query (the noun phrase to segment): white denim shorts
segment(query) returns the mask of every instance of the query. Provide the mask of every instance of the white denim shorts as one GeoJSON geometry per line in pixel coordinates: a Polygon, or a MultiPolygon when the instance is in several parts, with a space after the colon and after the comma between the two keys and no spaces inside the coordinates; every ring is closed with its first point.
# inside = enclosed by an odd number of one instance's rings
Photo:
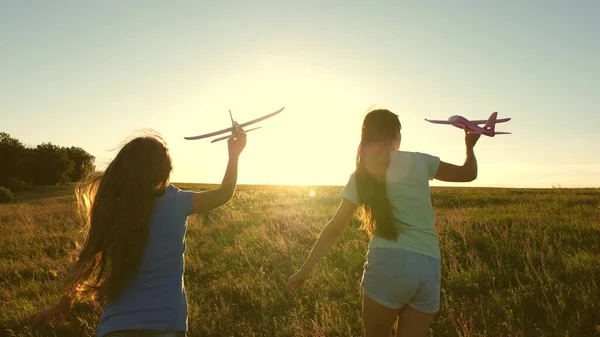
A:
{"type": "Polygon", "coordinates": [[[368,251],[361,284],[363,293],[379,304],[394,309],[400,309],[406,304],[421,312],[430,313],[435,313],[439,311],[440,303],[441,263],[438,259],[403,249],[389,248],[373,248],[368,251]]]}

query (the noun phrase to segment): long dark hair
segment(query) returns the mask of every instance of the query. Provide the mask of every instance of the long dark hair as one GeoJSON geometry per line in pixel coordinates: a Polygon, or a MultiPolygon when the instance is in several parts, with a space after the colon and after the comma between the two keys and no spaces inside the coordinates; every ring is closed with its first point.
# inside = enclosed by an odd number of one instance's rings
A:
{"type": "Polygon", "coordinates": [[[375,235],[392,240],[396,240],[398,232],[395,222],[392,208],[386,193],[386,172],[389,165],[391,147],[399,133],[401,125],[397,115],[385,109],[378,109],[370,112],[365,116],[362,127],[361,140],[357,151],[355,176],[359,198],[362,205],[363,212],[361,229],[366,230],[369,235],[375,235]]]}
{"type": "Polygon", "coordinates": [[[149,236],[149,225],[155,198],[163,193],[167,188],[172,167],[172,163],[166,144],[157,134],[135,138],[124,145],[103,173],[95,175],[77,188],[76,193],[80,212],[88,229],[84,244],[67,278],[67,292],[78,297],[88,296],[102,302],[114,300],[127,282],[131,280],[140,264],[145,245],[149,236]]]}

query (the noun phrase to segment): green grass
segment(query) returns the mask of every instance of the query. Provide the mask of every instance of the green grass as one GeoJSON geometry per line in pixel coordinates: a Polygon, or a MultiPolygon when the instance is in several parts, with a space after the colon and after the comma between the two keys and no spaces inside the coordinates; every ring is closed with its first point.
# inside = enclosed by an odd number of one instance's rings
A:
{"type": "MultiPolygon", "coordinates": [[[[503,189],[481,188],[432,188],[432,195],[442,250],[442,307],[432,327],[431,336],[600,336],[600,189],[503,189]]],[[[289,299],[283,290],[287,277],[301,265],[321,230],[337,208],[341,187],[269,187],[241,186],[231,203],[207,214],[190,217],[188,230],[185,280],[189,303],[190,336],[359,336],[362,332],[359,286],[368,240],[364,232],[358,230],[359,223],[353,219],[341,241],[316,267],[311,277],[300,290],[296,301],[289,299]],[[310,188],[317,192],[315,197],[308,196],[310,188]]],[[[76,220],[71,187],[39,189],[18,194],[16,202],[0,205],[0,336],[93,336],[101,308],[89,302],[79,304],[65,325],[37,328],[30,325],[33,314],[57,301],[60,277],[65,271],[68,253],[83,238],[76,220]]],[[[181,187],[199,189],[211,187],[203,185],[177,184],[181,187]]]]}

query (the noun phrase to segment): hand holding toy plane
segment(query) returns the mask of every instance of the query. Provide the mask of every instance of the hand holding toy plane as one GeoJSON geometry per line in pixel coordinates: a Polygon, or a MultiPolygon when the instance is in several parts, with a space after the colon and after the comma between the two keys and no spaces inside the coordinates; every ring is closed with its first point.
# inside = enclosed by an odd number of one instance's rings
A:
{"type": "Polygon", "coordinates": [[[509,132],[499,132],[495,131],[495,127],[496,123],[502,123],[511,120],[510,118],[497,119],[497,112],[493,112],[490,116],[488,120],[475,120],[471,121],[463,117],[458,115],[454,115],[449,117],[447,121],[441,120],[434,120],[424,119],[430,123],[439,124],[450,124],[458,128],[462,129],[466,129],[469,133],[480,134],[492,137],[499,134],[512,134],[509,132]],[[485,124],[482,128],[477,124],[485,124]]]}

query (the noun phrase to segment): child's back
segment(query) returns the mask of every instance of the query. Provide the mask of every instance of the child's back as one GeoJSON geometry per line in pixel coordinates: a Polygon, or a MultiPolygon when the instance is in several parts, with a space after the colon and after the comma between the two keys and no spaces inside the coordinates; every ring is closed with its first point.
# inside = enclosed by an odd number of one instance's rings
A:
{"type": "Polygon", "coordinates": [[[170,185],[163,194],[156,199],[150,223],[149,237],[144,251],[139,269],[132,280],[122,291],[117,299],[106,306],[98,327],[98,337],[112,331],[142,329],[173,331],[187,331],[187,304],[183,278],[184,267],[185,235],[187,227],[187,216],[192,213],[192,193],[184,191],[170,185]]]}

